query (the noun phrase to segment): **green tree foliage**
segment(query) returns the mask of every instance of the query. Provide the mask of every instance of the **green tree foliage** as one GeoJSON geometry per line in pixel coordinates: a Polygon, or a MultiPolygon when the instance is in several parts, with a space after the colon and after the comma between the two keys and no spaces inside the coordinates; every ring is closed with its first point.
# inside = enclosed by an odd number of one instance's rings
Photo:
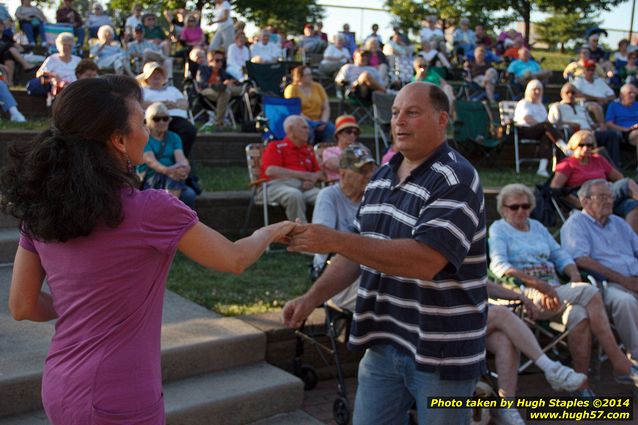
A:
{"type": "Polygon", "coordinates": [[[248,20],[253,22],[260,27],[270,25],[288,32],[301,33],[304,23],[320,21],[324,16],[324,8],[318,4],[316,0],[300,0],[288,1],[266,0],[235,0],[233,3],[234,10],[248,20]]]}
{"type": "Polygon", "coordinates": [[[593,20],[579,12],[565,13],[557,11],[542,22],[538,24],[538,29],[539,41],[547,44],[552,50],[559,46],[561,53],[565,53],[565,45],[582,38],[586,29],[600,24],[601,23],[593,20]]]}

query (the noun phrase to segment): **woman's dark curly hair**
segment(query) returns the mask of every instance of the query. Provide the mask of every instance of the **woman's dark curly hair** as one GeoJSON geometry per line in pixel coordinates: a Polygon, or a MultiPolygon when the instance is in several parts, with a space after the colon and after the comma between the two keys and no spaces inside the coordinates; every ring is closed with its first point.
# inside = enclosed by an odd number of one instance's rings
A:
{"type": "Polygon", "coordinates": [[[123,221],[123,215],[120,194],[122,189],[138,187],[137,177],[109,149],[111,136],[119,134],[128,134],[130,130],[128,120],[134,102],[141,102],[142,91],[134,78],[123,76],[108,75],[103,77],[79,80],[66,87],[56,99],[52,111],[52,126],[28,143],[14,143],[9,152],[8,164],[0,171],[0,210],[19,219],[22,230],[36,239],[47,242],[54,241],[64,242],[77,237],[89,235],[95,226],[99,224],[115,227],[123,221]]]}

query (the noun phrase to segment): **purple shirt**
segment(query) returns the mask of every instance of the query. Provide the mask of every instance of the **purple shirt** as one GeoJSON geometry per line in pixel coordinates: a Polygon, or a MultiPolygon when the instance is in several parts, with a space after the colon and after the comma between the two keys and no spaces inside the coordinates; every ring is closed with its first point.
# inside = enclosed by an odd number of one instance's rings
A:
{"type": "Polygon", "coordinates": [[[20,246],[38,255],[47,277],[58,318],[43,373],[42,396],[46,413],[53,424],[77,425],[122,420],[127,423],[164,424],[164,414],[161,383],[160,340],[163,298],[166,278],[180,239],[198,220],[196,214],[175,197],[158,190],[122,190],[124,221],[117,227],[97,226],[89,236],[75,238],[64,243],[57,242],[43,243],[21,234],[20,246]]]}

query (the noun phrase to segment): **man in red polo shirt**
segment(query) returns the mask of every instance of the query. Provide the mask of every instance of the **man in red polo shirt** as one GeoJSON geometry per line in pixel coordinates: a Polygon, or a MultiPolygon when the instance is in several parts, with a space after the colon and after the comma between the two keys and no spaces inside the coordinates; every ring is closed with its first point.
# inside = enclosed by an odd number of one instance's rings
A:
{"type": "MultiPolygon", "coordinates": [[[[309,127],[305,119],[298,115],[291,115],[284,122],[284,129],[287,136],[281,141],[274,141],[269,143],[262,156],[261,177],[269,180],[268,189],[268,199],[283,205],[286,210],[287,218],[292,221],[298,219],[303,223],[307,223],[306,210],[306,203],[314,204],[319,190],[315,185],[323,176],[312,149],[307,143],[309,136],[309,127]]],[[[263,196],[261,189],[257,196],[263,196]]]]}

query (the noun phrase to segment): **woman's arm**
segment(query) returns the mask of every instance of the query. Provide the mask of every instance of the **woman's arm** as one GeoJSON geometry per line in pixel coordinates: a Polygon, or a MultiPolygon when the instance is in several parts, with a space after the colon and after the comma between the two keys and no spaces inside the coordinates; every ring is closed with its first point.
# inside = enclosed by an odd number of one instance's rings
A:
{"type": "Polygon", "coordinates": [[[568,179],[568,177],[564,174],[560,172],[555,172],[554,176],[551,181],[550,184],[550,188],[552,188],[556,189],[564,187],[568,179]]]}
{"type": "Polygon", "coordinates": [[[221,16],[219,20],[214,20],[216,21],[211,22],[211,24],[216,23],[223,22],[227,20],[229,16],[230,13],[228,9],[224,9],[221,16]]]}
{"type": "Polygon", "coordinates": [[[50,294],[42,292],[42,285],[44,280],[45,274],[38,255],[21,247],[18,247],[14,263],[11,286],[9,296],[9,309],[12,315],[15,320],[29,320],[39,322],[49,321],[58,317],[53,307],[53,302],[50,294]]]}
{"type": "Polygon", "coordinates": [[[228,272],[239,275],[257,260],[269,245],[274,242],[287,242],[286,236],[295,226],[293,222],[284,221],[256,230],[251,236],[232,242],[214,230],[199,222],[184,234],[178,244],[178,249],[186,256],[205,267],[222,272],[228,272]]]}
{"type": "Polygon", "coordinates": [[[612,168],[610,172],[607,175],[607,179],[612,182],[623,179],[624,177],[622,173],[615,168],[612,168]]]}
{"type": "Polygon", "coordinates": [[[326,123],[330,120],[330,106],[328,98],[326,96],[322,105],[322,109],[321,116],[320,118],[321,122],[326,123]]]}

